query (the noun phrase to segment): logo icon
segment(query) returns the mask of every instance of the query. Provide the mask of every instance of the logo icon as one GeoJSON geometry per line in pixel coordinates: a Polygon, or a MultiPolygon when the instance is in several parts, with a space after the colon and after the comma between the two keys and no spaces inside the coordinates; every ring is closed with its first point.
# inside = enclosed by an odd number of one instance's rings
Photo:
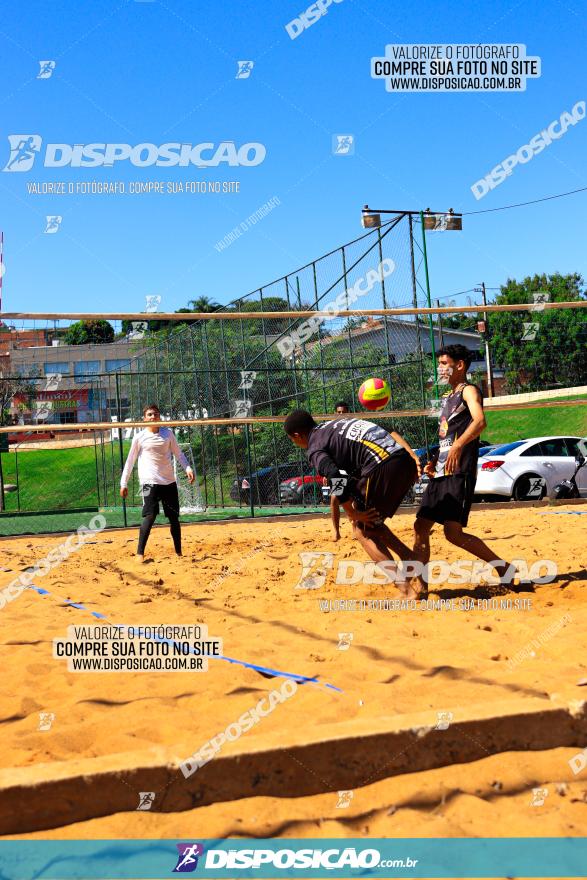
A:
{"type": "Polygon", "coordinates": [[[534,307],[530,310],[535,311],[544,311],[545,307],[545,303],[550,302],[550,295],[548,291],[533,292],[534,307]]]}
{"type": "Polygon", "coordinates": [[[46,731],[51,729],[52,724],[56,717],[54,713],[41,712],[39,715],[39,724],[38,731],[46,731]]]}
{"type": "Polygon", "coordinates": [[[437,712],[437,722],[434,729],[437,730],[447,730],[453,718],[453,713],[449,711],[443,711],[441,712],[437,712]]]}
{"type": "Polygon", "coordinates": [[[252,409],[252,401],[244,399],[246,400],[232,400],[233,418],[247,418],[251,415],[252,409]]]}
{"type": "Polygon", "coordinates": [[[39,61],[40,71],[37,75],[36,79],[47,79],[51,77],[54,70],[56,66],[56,62],[52,60],[46,60],[44,61],[39,61]]]}
{"type": "Polygon", "coordinates": [[[147,331],[148,325],[146,321],[140,321],[138,322],[130,322],[131,329],[128,335],[128,339],[138,339],[143,338],[144,333],[147,331]]]}
{"type": "Polygon", "coordinates": [[[62,221],[62,215],[46,215],[46,227],[44,231],[45,234],[54,234],[58,232],[62,221]]]}
{"type": "Polygon", "coordinates": [[[161,295],[156,295],[152,296],[146,296],[145,299],[146,303],[146,307],[145,311],[149,313],[157,312],[161,299],[161,295]]]}
{"type": "Polygon", "coordinates": [[[354,135],[333,135],[332,144],[332,151],[334,155],[354,155],[354,135]]]}
{"type": "Polygon", "coordinates": [[[347,485],[348,481],[346,477],[332,477],[331,480],[331,495],[337,497],[342,495],[347,485]]]}
{"type": "Polygon", "coordinates": [[[19,172],[23,171],[27,171],[31,169],[42,144],[42,138],[38,135],[8,135],[8,138],[11,152],[9,159],[3,171],[19,172]]]}
{"type": "Polygon", "coordinates": [[[142,811],[146,810],[150,810],[154,802],[156,794],[155,792],[139,792],[139,803],[136,809],[142,811]]]}
{"type": "Polygon", "coordinates": [[[46,378],[45,386],[44,391],[52,391],[57,390],[63,377],[61,373],[52,373],[54,374],[49,374],[46,378]]]}
{"type": "Polygon", "coordinates": [[[303,552],[299,554],[302,567],[302,572],[295,589],[318,589],[324,586],[328,570],[332,570],[334,561],[334,554],[331,552],[303,552]]]}
{"type": "Polygon", "coordinates": [[[541,477],[537,477],[530,480],[530,485],[526,494],[526,497],[531,498],[541,498],[545,487],[546,483],[545,479],[541,477]]]}
{"type": "MultiPolygon", "coordinates": [[[[425,227],[427,231],[432,232],[442,231],[446,231],[448,227],[448,215],[444,213],[438,214],[427,214],[426,219],[429,222],[431,218],[434,218],[434,225],[430,228],[427,224],[425,227]]],[[[455,305],[455,303],[453,302],[448,305],[455,305]]]]}
{"type": "Polygon", "coordinates": [[[538,322],[533,322],[529,323],[523,322],[523,327],[524,329],[522,337],[522,341],[531,341],[535,339],[538,332],[539,326],[538,322]]]}
{"type": "Polygon", "coordinates": [[[342,791],[338,791],[338,798],[336,808],[345,809],[349,807],[352,800],[354,796],[353,790],[344,790],[342,791]]]}
{"type": "Polygon", "coordinates": [[[237,73],[235,78],[239,79],[245,79],[250,77],[254,65],[254,61],[237,61],[238,67],[237,73]]]}
{"type": "Polygon", "coordinates": [[[239,389],[247,390],[251,389],[257,374],[255,371],[241,371],[241,384],[239,385],[239,389]]]}
{"type": "Polygon", "coordinates": [[[576,754],[570,759],[569,758],[568,763],[572,770],[574,775],[580,774],[587,766],[587,747],[583,751],[576,754]]]}
{"type": "Polygon", "coordinates": [[[46,401],[36,401],[35,404],[36,408],[35,415],[37,421],[42,421],[46,420],[50,417],[52,410],[52,402],[46,401]]]}
{"type": "Polygon", "coordinates": [[[203,855],[203,848],[202,844],[190,843],[175,844],[179,852],[177,863],[173,871],[181,873],[193,872],[197,866],[199,857],[203,855]]]}
{"type": "Polygon", "coordinates": [[[545,800],[548,795],[548,788],[532,788],[532,798],[529,806],[541,806],[544,804],[545,800]]]}
{"type": "Polygon", "coordinates": [[[339,640],[338,646],[337,646],[339,650],[347,650],[350,648],[353,637],[353,632],[347,633],[343,632],[338,634],[339,640]]]}

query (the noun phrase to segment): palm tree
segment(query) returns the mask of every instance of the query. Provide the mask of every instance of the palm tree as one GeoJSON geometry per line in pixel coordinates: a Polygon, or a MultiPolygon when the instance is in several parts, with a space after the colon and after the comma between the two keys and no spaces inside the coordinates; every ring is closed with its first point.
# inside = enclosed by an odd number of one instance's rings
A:
{"type": "Polygon", "coordinates": [[[199,313],[207,313],[215,311],[220,308],[220,304],[206,296],[201,296],[196,299],[188,300],[188,306],[190,306],[192,311],[199,313]]]}

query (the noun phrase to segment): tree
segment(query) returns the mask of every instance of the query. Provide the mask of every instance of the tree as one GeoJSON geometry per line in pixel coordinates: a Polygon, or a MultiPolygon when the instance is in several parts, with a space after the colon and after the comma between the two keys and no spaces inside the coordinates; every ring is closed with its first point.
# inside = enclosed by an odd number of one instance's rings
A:
{"type": "MultiPolygon", "coordinates": [[[[531,391],[556,387],[570,387],[587,383],[587,348],[585,334],[586,322],[583,309],[552,310],[490,313],[488,319],[493,361],[505,370],[507,392],[531,391]]],[[[551,302],[575,301],[587,299],[582,278],[578,273],[563,275],[556,273],[552,275],[535,275],[518,282],[509,278],[496,299],[496,304],[521,303],[534,304],[534,293],[547,293],[551,302]]]]}
{"type": "Polygon", "coordinates": [[[220,304],[206,296],[202,296],[188,301],[188,305],[192,308],[177,310],[181,312],[186,311],[192,311],[198,313],[207,313],[215,311],[220,308],[220,304]]]}
{"type": "MultiPolygon", "coordinates": [[[[10,379],[0,378],[0,426],[5,426],[9,424],[9,410],[14,397],[17,395],[24,398],[28,404],[35,393],[35,387],[34,382],[31,378],[23,377],[24,378],[10,379]]],[[[4,511],[4,486],[2,470],[0,466],[0,511],[4,511]]]]}
{"type": "Polygon", "coordinates": [[[482,317],[481,313],[476,314],[472,313],[451,313],[440,315],[440,323],[435,315],[435,324],[441,323],[443,330],[455,329],[458,330],[464,330],[476,332],[476,324],[482,317]]]}
{"type": "MultiPolygon", "coordinates": [[[[147,320],[148,313],[145,313],[145,320],[147,323],[147,331],[151,334],[163,331],[162,338],[172,332],[176,329],[187,325],[196,323],[198,319],[182,321],[171,321],[151,319],[147,320]]],[[[188,302],[188,307],[183,307],[175,310],[175,314],[206,313],[214,312],[222,307],[217,303],[206,296],[202,296],[188,302]]],[[[127,336],[133,329],[132,325],[135,321],[122,320],[122,335],[127,336]]]]}
{"type": "Polygon", "coordinates": [[[36,395],[35,379],[39,377],[26,377],[5,379],[0,377],[0,426],[5,426],[9,424],[9,412],[12,401],[15,396],[23,397],[26,403],[30,405],[31,399],[36,395]]]}
{"type": "MultiPolygon", "coordinates": [[[[267,318],[256,320],[247,320],[246,324],[249,335],[275,335],[288,332],[292,329],[294,322],[300,319],[290,318],[267,318]]],[[[237,312],[270,312],[291,311],[298,310],[291,308],[286,299],[276,296],[265,296],[261,299],[242,300],[237,303],[237,312]]]]}
{"type": "Polygon", "coordinates": [[[64,343],[68,345],[79,345],[91,343],[111,343],[114,339],[114,330],[111,324],[105,320],[89,320],[87,321],[78,321],[69,326],[64,336],[64,343]]]}

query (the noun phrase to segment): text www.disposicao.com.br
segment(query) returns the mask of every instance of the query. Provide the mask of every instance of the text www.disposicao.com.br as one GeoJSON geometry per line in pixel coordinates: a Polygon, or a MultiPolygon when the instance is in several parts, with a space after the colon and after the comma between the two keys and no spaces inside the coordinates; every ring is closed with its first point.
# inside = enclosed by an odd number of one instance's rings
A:
{"type": "Polygon", "coordinates": [[[200,657],[139,657],[117,658],[100,657],[92,658],[69,658],[69,664],[72,671],[142,671],[193,671],[202,669],[202,661],[200,657]]]}

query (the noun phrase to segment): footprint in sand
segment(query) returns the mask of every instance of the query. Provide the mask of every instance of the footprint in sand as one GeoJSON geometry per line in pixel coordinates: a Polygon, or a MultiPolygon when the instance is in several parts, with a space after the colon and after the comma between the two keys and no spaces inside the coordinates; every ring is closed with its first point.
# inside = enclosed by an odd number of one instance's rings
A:
{"type": "Polygon", "coordinates": [[[47,664],[35,663],[30,665],[25,668],[25,672],[34,676],[46,676],[47,680],[49,678],[50,674],[54,672],[54,667],[47,664]]]}

